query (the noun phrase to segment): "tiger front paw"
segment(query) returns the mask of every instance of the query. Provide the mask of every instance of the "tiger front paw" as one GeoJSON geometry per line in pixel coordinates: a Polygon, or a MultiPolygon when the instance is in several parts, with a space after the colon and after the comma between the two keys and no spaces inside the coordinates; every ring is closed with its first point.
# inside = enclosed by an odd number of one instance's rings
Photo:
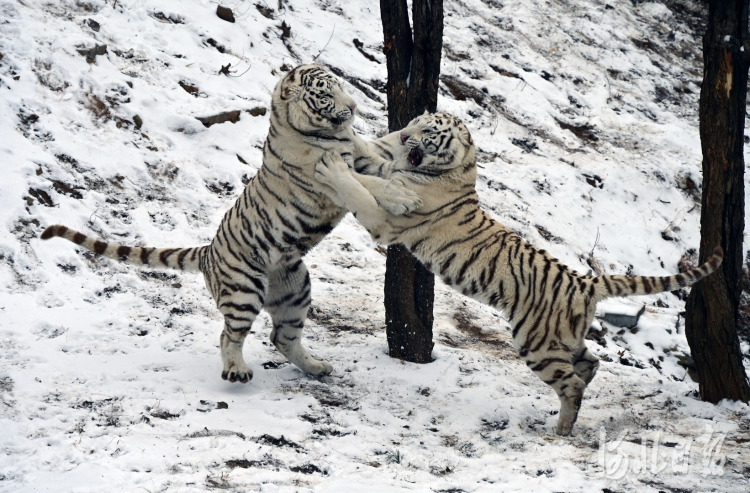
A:
{"type": "Polygon", "coordinates": [[[336,188],[335,186],[341,177],[351,173],[348,165],[338,153],[331,151],[327,151],[316,165],[315,172],[315,179],[321,183],[336,188]]]}
{"type": "Polygon", "coordinates": [[[392,179],[388,181],[382,196],[376,198],[379,205],[391,214],[396,215],[400,215],[407,214],[420,208],[423,204],[421,196],[417,193],[407,188],[401,180],[392,179]]]}
{"type": "Polygon", "coordinates": [[[242,364],[233,364],[226,368],[222,372],[222,379],[227,380],[233,383],[237,382],[242,383],[246,383],[253,379],[253,372],[246,365],[242,364]]]}
{"type": "Polygon", "coordinates": [[[321,376],[328,375],[332,373],[333,369],[332,365],[326,361],[320,360],[316,360],[304,368],[304,371],[309,374],[316,376],[321,376]]]}

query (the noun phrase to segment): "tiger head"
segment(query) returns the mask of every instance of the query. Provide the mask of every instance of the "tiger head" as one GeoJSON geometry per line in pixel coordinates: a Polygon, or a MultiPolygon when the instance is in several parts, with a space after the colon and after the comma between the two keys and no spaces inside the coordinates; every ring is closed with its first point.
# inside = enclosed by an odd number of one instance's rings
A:
{"type": "Polygon", "coordinates": [[[315,64],[309,64],[296,67],[286,74],[276,86],[273,99],[274,109],[281,118],[285,118],[294,129],[302,133],[334,134],[350,125],[353,120],[356,104],[353,99],[343,92],[336,77],[323,66],[315,64]]]}
{"type": "Polygon", "coordinates": [[[406,148],[407,155],[403,166],[420,174],[441,175],[460,167],[465,173],[475,168],[475,151],[472,138],[468,130],[461,120],[449,114],[440,112],[432,114],[426,113],[412,120],[405,128],[400,131],[400,141],[406,148]]]}

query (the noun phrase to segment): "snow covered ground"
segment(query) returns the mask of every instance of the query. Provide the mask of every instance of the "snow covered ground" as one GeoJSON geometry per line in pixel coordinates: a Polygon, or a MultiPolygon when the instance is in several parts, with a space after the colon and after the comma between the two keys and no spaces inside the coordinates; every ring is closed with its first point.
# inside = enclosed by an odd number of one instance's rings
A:
{"type": "MultiPolygon", "coordinates": [[[[696,398],[696,385],[687,374],[682,300],[670,293],[601,303],[599,312],[646,309],[635,329],[627,330],[600,321],[590,347],[604,361],[588,390],[572,438],[554,436],[558,398],[516,358],[501,314],[438,285],[435,308],[435,361],[427,366],[404,363],[387,357],[382,302],[384,256],[351,215],[308,256],[314,299],[304,337],[312,352],[335,365],[332,376],[312,379],[291,365],[269,344],[270,320],[261,314],[244,352],[256,376],[247,386],[222,381],[218,339],[222,321],[198,275],[133,268],[98,258],[60,239],[42,243],[37,237],[46,225],[60,223],[128,245],[190,246],[208,243],[223,213],[260,165],[271,89],[285,69],[316,58],[346,78],[345,87],[360,104],[356,129],[372,139],[386,130],[385,71],[378,3],[361,0],[229,0],[237,22],[217,18],[215,1],[0,0],[0,455],[0,492],[206,491],[459,492],[533,491],[674,492],[750,490],[750,408],[740,403],[705,404],[696,398]],[[205,127],[197,118],[240,110],[239,120],[205,127]]],[[[578,0],[448,0],[439,108],[456,114],[469,125],[480,152],[478,188],[484,209],[579,272],[665,274],[677,272],[678,259],[699,245],[700,148],[696,116],[702,71],[699,33],[705,13],[697,3],[578,0]]]]}

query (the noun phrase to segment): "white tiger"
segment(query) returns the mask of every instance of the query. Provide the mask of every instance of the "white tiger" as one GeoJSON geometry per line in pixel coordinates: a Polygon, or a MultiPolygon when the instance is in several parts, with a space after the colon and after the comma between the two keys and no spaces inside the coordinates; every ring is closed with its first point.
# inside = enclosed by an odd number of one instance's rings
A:
{"type": "Polygon", "coordinates": [[[708,262],[685,273],[664,277],[606,275],[595,277],[579,275],[542,250],[534,247],[493,219],[481,209],[475,189],[476,171],[475,149],[469,131],[459,119],[443,112],[416,118],[403,130],[388,135],[371,145],[395,160],[375,164],[384,176],[399,181],[422,197],[423,206],[398,217],[381,208],[359,183],[346,164],[335,152],[326,153],[316,169],[316,179],[330,186],[377,241],[387,244],[402,243],[430,270],[459,292],[503,311],[510,322],[514,346],[532,371],[555,390],[562,402],[556,433],[569,435],[577,418],[584,390],[596,373],[599,359],[586,349],[584,338],[593,320],[596,302],[607,297],[661,292],[692,284],[715,271],[721,265],[723,254],[718,246],[708,262]]]}
{"type": "MultiPolygon", "coordinates": [[[[222,220],[215,237],[209,245],[191,248],[144,248],[107,244],[61,225],[49,226],[41,235],[42,240],[60,236],[99,254],[128,263],[202,272],[225,322],[220,341],[223,365],[222,378],[245,383],[254,375],[242,357],[243,342],[261,308],[267,309],[274,323],[270,338],[279,351],[304,372],[316,375],[329,374],[333,369],[328,362],[314,359],[301,344],[301,333],[311,300],[309,274],[301,258],[331,231],[347,212],[330,200],[314,177],[315,166],[327,150],[332,150],[352,162],[368,163],[368,147],[350,128],[356,105],[342,90],[336,78],[321,65],[304,65],[291,70],[276,85],[272,99],[269,133],[263,149],[263,165],[222,220]]],[[[422,203],[419,197],[401,186],[375,177],[357,175],[360,184],[378,199],[379,204],[396,214],[407,212],[422,203]]]]}

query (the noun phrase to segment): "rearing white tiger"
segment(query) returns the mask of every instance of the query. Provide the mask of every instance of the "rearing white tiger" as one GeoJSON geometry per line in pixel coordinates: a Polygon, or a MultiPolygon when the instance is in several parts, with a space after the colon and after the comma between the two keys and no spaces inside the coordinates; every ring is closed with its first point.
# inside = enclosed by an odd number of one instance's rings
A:
{"type": "MultiPolygon", "coordinates": [[[[594,317],[596,302],[608,297],[662,292],[691,284],[715,271],[722,262],[723,251],[717,246],[708,262],[685,273],[664,277],[606,275],[595,277],[579,275],[542,250],[534,247],[493,219],[481,209],[475,189],[476,171],[475,149],[469,132],[460,120],[444,112],[417,117],[403,130],[388,135],[372,144],[374,149],[394,160],[375,164],[384,176],[399,181],[422,197],[424,205],[408,214],[396,216],[378,206],[377,202],[359,183],[345,162],[334,152],[327,153],[316,169],[316,178],[327,185],[368,230],[376,241],[388,244],[401,242],[430,270],[460,292],[503,311],[510,321],[514,346],[532,371],[555,390],[562,402],[556,433],[569,435],[576,420],[584,391],[596,373],[599,361],[586,347],[584,339],[594,317]]],[[[366,171],[371,164],[359,167],[366,171]]]]}
{"type": "MultiPolygon", "coordinates": [[[[314,168],[326,150],[334,150],[352,162],[367,163],[370,155],[367,146],[350,128],[356,105],[341,89],[335,77],[320,65],[303,65],[292,70],[276,85],[272,98],[269,133],[263,149],[263,165],[225,215],[211,244],[193,248],[144,248],[107,244],[61,225],[47,227],[40,238],[63,237],[94,252],[126,263],[203,272],[207,286],[225,320],[220,342],[223,363],[222,378],[245,383],[254,375],[241,356],[244,340],[261,308],[268,310],[273,322],[270,340],[290,361],[305,372],[315,375],[329,374],[332,370],[330,363],[314,359],[301,344],[301,333],[310,303],[310,279],[302,257],[331,231],[347,212],[330,200],[314,177],[314,168]]],[[[376,177],[357,175],[362,185],[379,200],[380,204],[395,214],[405,212],[421,204],[419,197],[402,186],[376,177]]]]}

